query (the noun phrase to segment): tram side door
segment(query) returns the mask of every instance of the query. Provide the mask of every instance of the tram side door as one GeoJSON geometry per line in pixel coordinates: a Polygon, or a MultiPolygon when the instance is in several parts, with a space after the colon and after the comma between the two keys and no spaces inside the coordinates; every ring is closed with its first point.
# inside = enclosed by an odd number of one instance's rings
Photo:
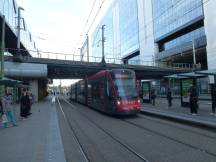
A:
{"type": "Polygon", "coordinates": [[[101,80],[99,83],[99,87],[100,101],[99,100],[100,104],[100,109],[103,111],[105,111],[105,87],[104,80],[101,80]]]}
{"type": "Polygon", "coordinates": [[[116,110],[115,101],[115,94],[114,90],[112,86],[111,80],[109,79],[107,79],[106,92],[107,98],[107,102],[106,100],[107,104],[106,102],[107,110],[107,111],[112,112],[114,112],[116,110]]]}

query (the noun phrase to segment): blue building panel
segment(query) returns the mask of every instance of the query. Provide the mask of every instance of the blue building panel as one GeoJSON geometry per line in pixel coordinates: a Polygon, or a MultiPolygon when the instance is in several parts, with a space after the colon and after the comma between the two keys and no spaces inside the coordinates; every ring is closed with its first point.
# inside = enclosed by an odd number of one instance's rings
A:
{"type": "Polygon", "coordinates": [[[114,61],[120,61],[120,59],[139,50],[139,41],[138,20],[137,1],[135,0],[116,0],[111,6],[96,28],[92,35],[91,46],[92,44],[92,53],[93,57],[101,57],[102,55],[102,33],[101,29],[102,25],[105,25],[105,29],[104,34],[105,40],[104,47],[105,59],[107,62],[114,61]],[[113,11],[116,6],[118,9],[118,13],[117,13],[119,18],[118,21],[114,21],[113,15],[113,11]],[[114,37],[114,24],[116,27],[116,23],[119,28],[116,35],[114,37]],[[116,55],[115,55],[114,51],[120,51],[120,54],[116,55]],[[119,44],[114,46],[114,42],[118,42],[118,43],[119,44]],[[113,39],[117,39],[119,36],[119,41],[113,39]],[[118,49],[113,49],[116,48],[118,49]]]}
{"type": "Polygon", "coordinates": [[[178,28],[189,22],[190,22],[199,17],[203,15],[203,11],[202,0],[152,0],[153,9],[154,35],[155,39],[157,39],[178,28]]]}

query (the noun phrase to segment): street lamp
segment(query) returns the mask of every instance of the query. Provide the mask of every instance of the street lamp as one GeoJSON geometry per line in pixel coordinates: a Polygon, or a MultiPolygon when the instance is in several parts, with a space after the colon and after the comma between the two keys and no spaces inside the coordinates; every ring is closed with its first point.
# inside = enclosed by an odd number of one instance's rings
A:
{"type": "Polygon", "coordinates": [[[3,78],[4,76],[4,57],[5,43],[5,15],[2,16],[1,32],[1,38],[0,42],[1,40],[0,47],[0,52],[1,66],[1,72],[0,77],[3,78]]]}
{"type": "Polygon", "coordinates": [[[192,44],[193,56],[193,65],[195,69],[196,67],[196,54],[195,51],[196,53],[195,48],[194,40],[192,40],[192,44]]]}
{"type": "Polygon", "coordinates": [[[100,62],[105,63],[106,63],[105,60],[104,51],[104,47],[105,39],[104,34],[105,26],[107,25],[102,25],[102,61],[100,62]]]}
{"type": "MultiPolygon", "coordinates": [[[[1,79],[3,79],[4,75],[4,59],[5,43],[5,19],[4,10],[5,0],[3,2],[3,8],[2,12],[3,10],[2,19],[1,29],[0,33],[1,31],[0,36],[1,36],[0,39],[0,56],[1,66],[0,66],[1,68],[0,73],[1,71],[0,78],[1,79]]],[[[0,85],[0,96],[3,96],[4,94],[4,85],[0,85]]]]}
{"type": "Polygon", "coordinates": [[[18,18],[17,31],[17,53],[19,56],[20,52],[20,33],[21,27],[20,26],[21,14],[21,10],[24,10],[24,8],[20,7],[18,7],[18,18]]]}

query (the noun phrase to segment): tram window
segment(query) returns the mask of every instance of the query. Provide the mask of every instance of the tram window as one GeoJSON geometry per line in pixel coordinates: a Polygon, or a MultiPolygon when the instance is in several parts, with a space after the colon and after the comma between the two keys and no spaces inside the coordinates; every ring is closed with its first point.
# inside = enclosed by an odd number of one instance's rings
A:
{"type": "Polygon", "coordinates": [[[109,81],[107,81],[107,95],[109,99],[112,99],[113,97],[113,90],[111,85],[109,81]]]}
{"type": "Polygon", "coordinates": [[[95,99],[98,99],[100,97],[99,90],[99,85],[95,84],[96,85],[93,85],[92,95],[93,95],[95,99]]]}
{"type": "Polygon", "coordinates": [[[107,83],[107,96],[110,96],[110,85],[108,80],[107,83]]]}
{"type": "Polygon", "coordinates": [[[88,84],[88,94],[90,98],[92,95],[92,88],[91,84],[88,84]]]}

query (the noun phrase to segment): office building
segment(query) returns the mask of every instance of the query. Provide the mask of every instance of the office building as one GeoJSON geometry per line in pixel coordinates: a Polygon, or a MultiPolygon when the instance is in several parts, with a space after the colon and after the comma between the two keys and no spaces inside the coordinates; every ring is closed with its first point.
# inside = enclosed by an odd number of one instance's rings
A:
{"type": "MultiPolygon", "coordinates": [[[[152,65],[156,64],[171,65],[183,64],[203,70],[210,69],[216,69],[216,57],[215,53],[216,46],[215,31],[216,25],[213,20],[216,15],[216,1],[212,0],[114,0],[114,1],[107,11],[91,36],[91,40],[90,44],[92,48],[92,56],[98,57],[102,57],[102,26],[105,25],[104,34],[104,48],[105,60],[109,63],[112,57],[127,64],[135,64],[152,65]]],[[[200,79],[198,83],[200,86],[200,91],[206,92],[208,88],[209,80],[208,78],[204,79],[200,79]]]]}
{"type": "Polygon", "coordinates": [[[91,36],[90,43],[92,50],[92,56],[98,57],[102,57],[102,26],[105,25],[104,34],[104,48],[105,58],[108,62],[108,58],[115,58],[129,64],[145,64],[152,61],[169,65],[175,63],[183,64],[183,63],[192,65],[197,64],[203,69],[208,69],[208,63],[211,59],[207,57],[212,55],[207,53],[210,42],[212,44],[213,40],[210,41],[211,34],[207,34],[210,32],[215,32],[212,29],[213,22],[210,17],[215,12],[210,6],[215,6],[215,2],[211,0],[137,0],[115,0],[104,15],[97,27],[91,36]]]}

